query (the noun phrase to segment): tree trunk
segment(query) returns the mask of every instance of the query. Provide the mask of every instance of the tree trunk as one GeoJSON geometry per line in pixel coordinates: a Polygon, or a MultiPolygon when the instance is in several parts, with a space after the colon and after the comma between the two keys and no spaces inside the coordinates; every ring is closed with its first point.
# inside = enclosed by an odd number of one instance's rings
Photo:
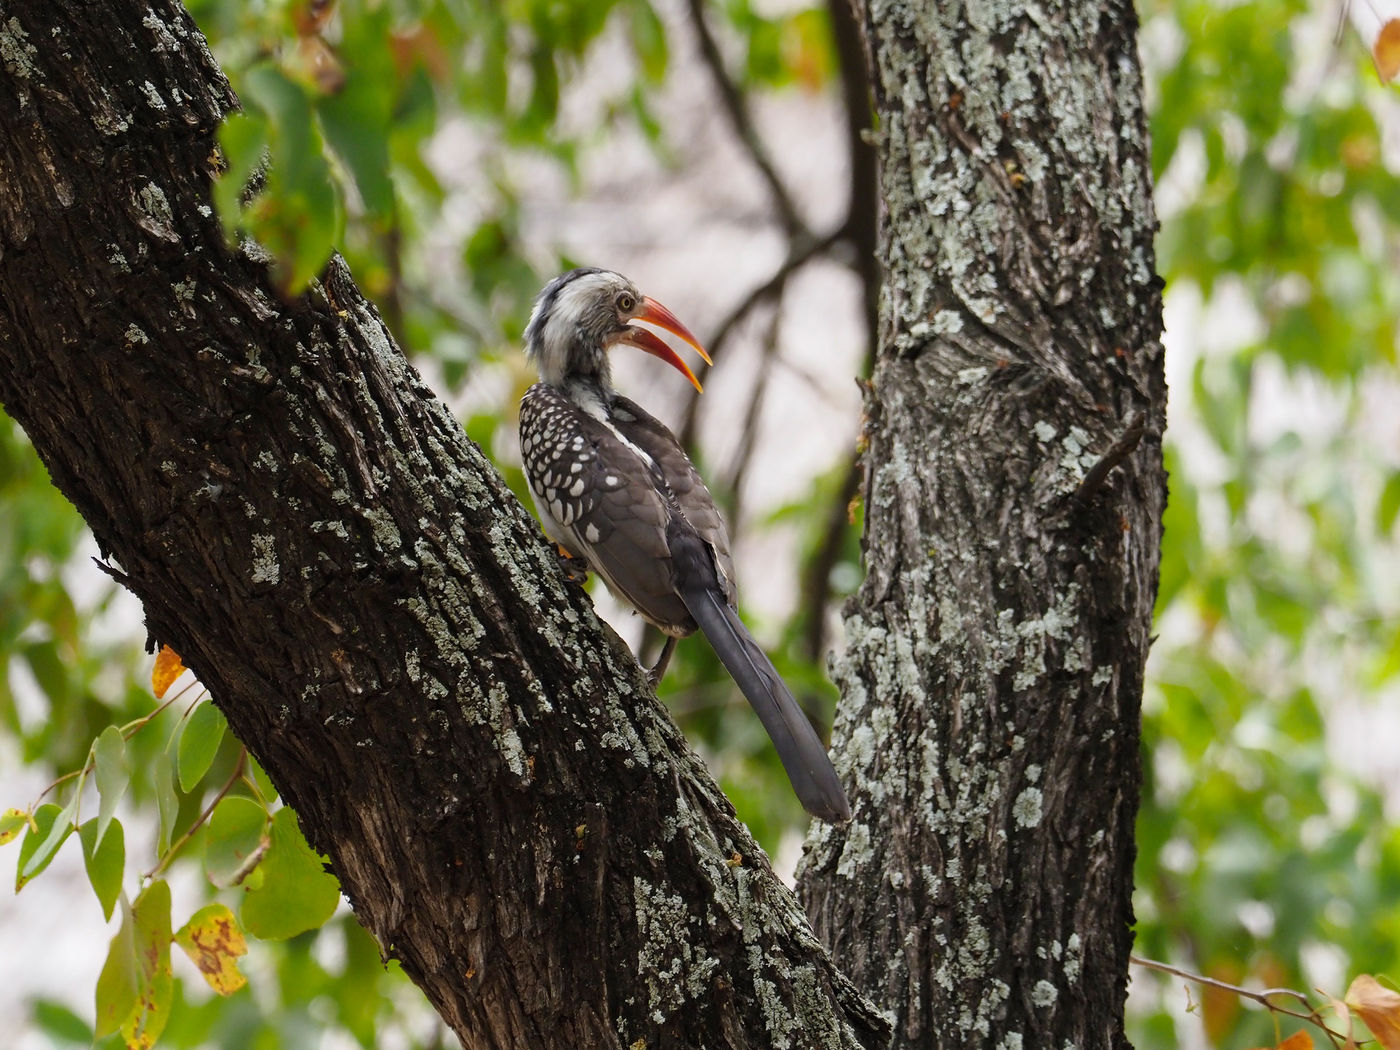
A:
{"type": "Polygon", "coordinates": [[[409,366],[340,263],[295,303],[280,299],[257,249],[229,250],[208,201],[215,129],[234,98],[185,11],[175,0],[0,0],[0,400],[23,425],[59,487],[86,517],[119,577],[144,603],[150,634],[179,651],[298,814],[312,844],[327,853],[358,916],[469,1047],[852,1047],[882,1044],[885,1024],[828,961],[796,905],[651,693],[627,650],[594,617],[586,597],[563,585],[552,554],[495,471],[409,366]]]}
{"type": "Polygon", "coordinates": [[[799,886],[816,928],[848,975],[895,1020],[892,1047],[1123,1047],[1122,1022],[1132,918],[1133,827],[1139,787],[1139,708],[1155,592],[1165,483],[1160,444],[1165,405],[1159,285],[1153,269],[1150,173],[1132,4],[1118,0],[1073,5],[939,4],[925,1],[857,5],[872,52],[885,210],[880,241],[886,271],[877,362],[866,400],[866,581],[846,611],[847,650],[834,669],[844,691],[834,735],[856,815],[849,827],[814,829],[799,886]]]}

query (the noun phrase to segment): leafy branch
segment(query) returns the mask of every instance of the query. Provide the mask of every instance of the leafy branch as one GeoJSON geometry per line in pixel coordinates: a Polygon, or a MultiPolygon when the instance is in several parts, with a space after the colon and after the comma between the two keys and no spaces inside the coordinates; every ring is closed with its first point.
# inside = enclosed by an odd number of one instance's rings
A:
{"type": "MultiPolygon", "coordinates": [[[[1343,999],[1324,994],[1328,1001],[1322,1006],[1315,1006],[1307,994],[1288,988],[1252,989],[1189,971],[1166,963],[1131,954],[1130,962],[1141,967],[1184,979],[1199,985],[1227,992],[1258,1004],[1275,1016],[1287,1016],[1317,1027],[1337,1050],[1354,1050],[1358,1044],[1353,1028],[1352,1013],[1359,1014],[1377,1042],[1386,1050],[1400,1050],[1400,993],[1382,985],[1371,975],[1359,975],[1351,983],[1343,999]],[[1340,1032],[1329,1026],[1322,1014],[1329,1009],[1345,1022],[1345,1032],[1340,1032]],[[1295,1009],[1277,1003],[1277,999],[1290,999],[1303,1009],[1295,1009]]],[[[1278,1047],[1292,1050],[1297,1045],[1311,1045],[1310,1041],[1300,1044],[1295,1042],[1300,1032],[1281,1042],[1278,1047]]]]}

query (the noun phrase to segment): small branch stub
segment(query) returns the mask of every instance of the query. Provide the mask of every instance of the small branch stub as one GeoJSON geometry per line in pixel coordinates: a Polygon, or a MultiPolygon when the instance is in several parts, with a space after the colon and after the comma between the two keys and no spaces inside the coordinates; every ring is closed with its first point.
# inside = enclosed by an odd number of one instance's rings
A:
{"type": "Polygon", "coordinates": [[[1081,503],[1087,501],[1102,485],[1111,471],[1131,454],[1140,442],[1145,430],[1146,416],[1140,410],[1132,417],[1126,430],[1106,453],[1088,472],[1074,493],[1074,498],[1081,503]]]}

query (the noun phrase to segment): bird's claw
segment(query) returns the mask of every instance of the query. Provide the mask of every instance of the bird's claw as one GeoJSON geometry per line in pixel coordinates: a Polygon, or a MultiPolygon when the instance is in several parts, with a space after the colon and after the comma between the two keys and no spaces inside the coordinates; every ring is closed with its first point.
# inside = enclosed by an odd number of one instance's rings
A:
{"type": "Polygon", "coordinates": [[[588,562],[580,557],[569,554],[562,546],[556,546],[556,552],[559,565],[564,574],[567,582],[581,586],[586,582],[589,570],[588,562]]]}
{"type": "Polygon", "coordinates": [[[653,691],[657,688],[666,670],[678,640],[675,636],[668,636],[655,664],[647,670],[648,681],[653,691]]]}

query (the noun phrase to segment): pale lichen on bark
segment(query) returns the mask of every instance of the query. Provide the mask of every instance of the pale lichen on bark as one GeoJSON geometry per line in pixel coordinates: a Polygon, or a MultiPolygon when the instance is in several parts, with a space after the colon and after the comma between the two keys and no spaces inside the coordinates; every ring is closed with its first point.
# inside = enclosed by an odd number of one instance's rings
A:
{"type": "Polygon", "coordinates": [[[1137,706],[1149,629],[1163,488],[1158,441],[1163,415],[1158,284],[1152,274],[1150,189],[1131,6],[1116,0],[1070,8],[1005,2],[945,4],[875,1],[859,6],[871,45],[886,213],[880,226],[887,284],[880,306],[880,349],[867,395],[866,578],[846,615],[847,648],[832,670],[843,691],[832,739],[853,794],[854,824],[811,834],[800,884],[819,928],[868,993],[892,1007],[898,1046],[1121,1046],[1136,778],[1137,706]],[[1137,411],[1150,417],[1149,435],[1088,504],[1078,488],[1137,411]],[[1092,939],[1096,981],[1071,995],[1068,975],[1039,946],[1081,936],[1092,939]]]}
{"type": "Polygon", "coordinates": [[[458,1033],[473,1045],[680,1047],[735,1036],[753,1046],[772,1044],[774,1031],[802,1049],[876,1045],[882,1025],[820,950],[798,910],[649,689],[633,657],[561,578],[553,554],[490,465],[408,365],[338,260],[305,296],[285,300],[267,274],[268,254],[246,238],[231,252],[207,199],[214,132],[233,97],[177,2],[20,0],[0,20],[0,124],[9,150],[0,182],[0,392],[146,605],[150,631],[185,655],[332,863],[364,924],[398,957],[458,1033]],[[683,971],[684,1018],[667,1011],[666,980],[683,971]],[[78,330],[92,353],[63,349],[78,330]],[[678,925],[677,900],[695,917],[678,925]]]}

